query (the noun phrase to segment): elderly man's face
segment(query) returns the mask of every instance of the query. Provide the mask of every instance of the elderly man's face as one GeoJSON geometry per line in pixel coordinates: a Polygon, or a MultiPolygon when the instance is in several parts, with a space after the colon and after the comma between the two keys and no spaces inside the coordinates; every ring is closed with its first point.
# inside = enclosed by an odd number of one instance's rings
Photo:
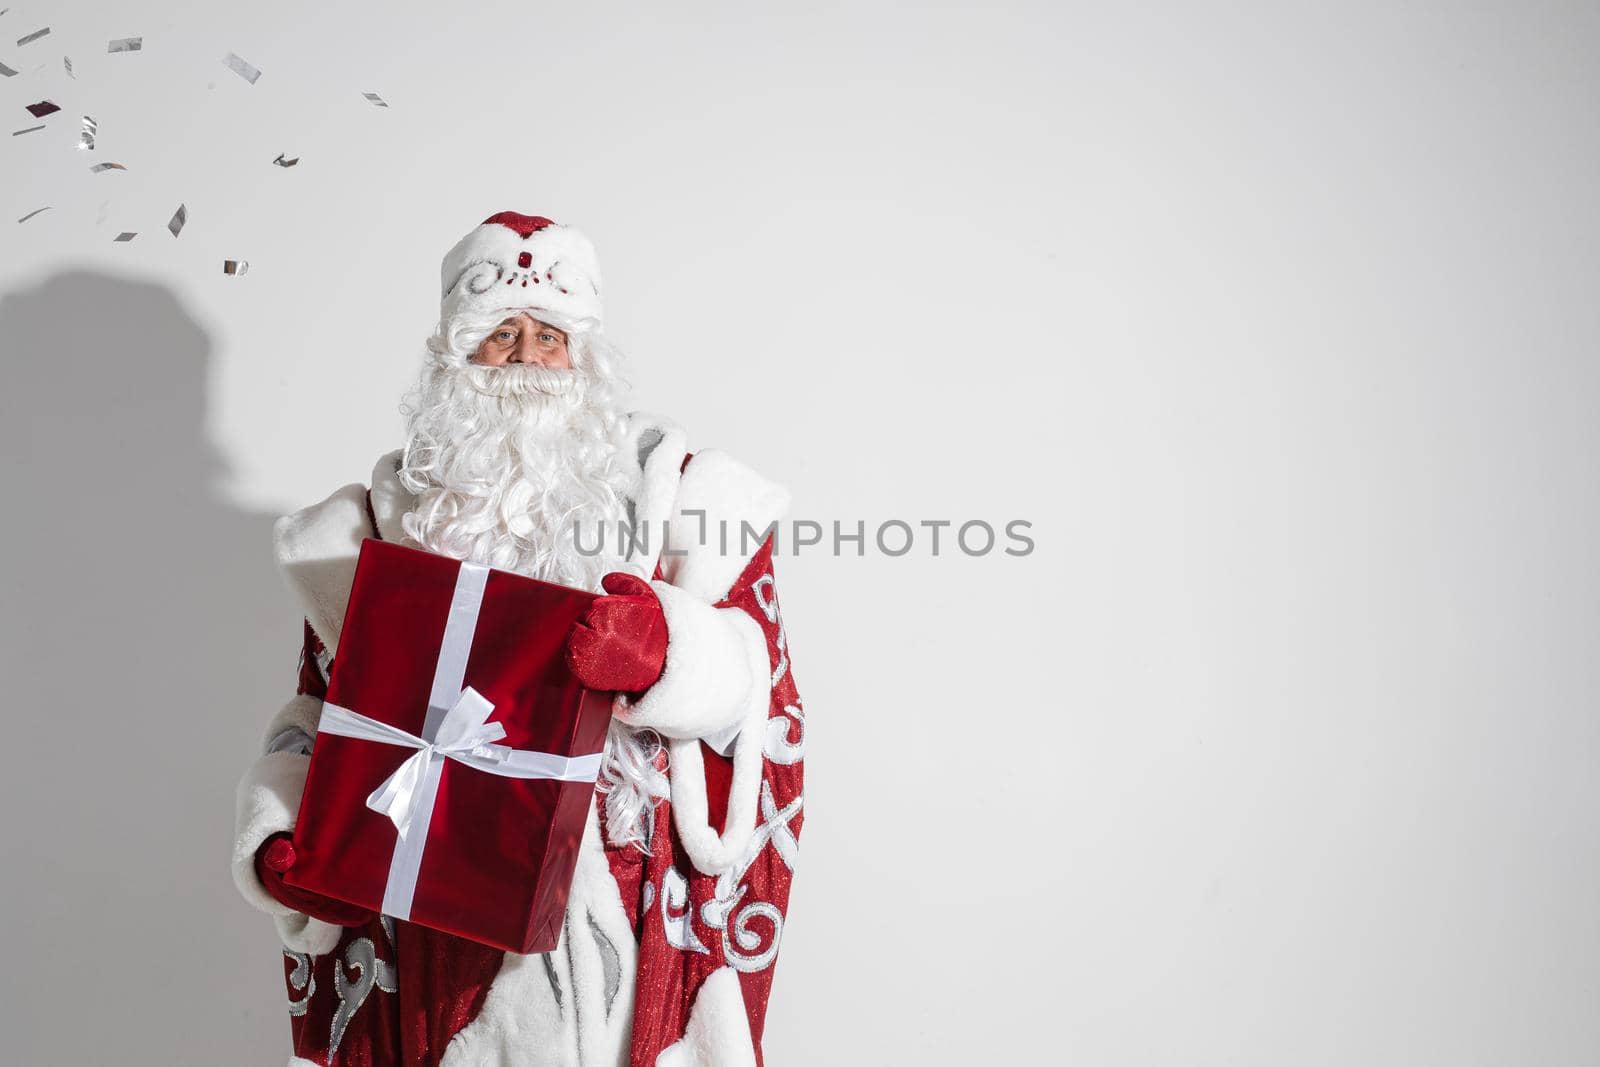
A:
{"type": "Polygon", "coordinates": [[[571,369],[567,345],[567,335],[561,330],[537,320],[524,311],[507,318],[482,342],[472,358],[473,363],[492,366],[512,364],[536,364],[555,369],[571,369]]]}

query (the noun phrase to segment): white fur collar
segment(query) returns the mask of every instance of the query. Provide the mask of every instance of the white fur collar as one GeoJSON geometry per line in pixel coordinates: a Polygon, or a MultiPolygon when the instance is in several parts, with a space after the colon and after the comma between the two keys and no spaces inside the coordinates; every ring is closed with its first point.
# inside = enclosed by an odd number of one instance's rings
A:
{"type": "Polygon", "coordinates": [[[324,500],[276,521],[274,528],[274,546],[278,562],[297,597],[308,621],[331,653],[336,648],[362,540],[374,534],[367,512],[367,494],[364,486],[354,483],[342,487],[324,500]]]}
{"type": "Polygon", "coordinates": [[[398,449],[380,457],[373,469],[369,491],[372,511],[379,537],[387,542],[402,543],[406,541],[401,519],[413,508],[415,497],[401,483],[398,475],[403,450],[398,449]]]}
{"type": "Polygon", "coordinates": [[[647,580],[651,578],[663,546],[660,530],[672,511],[684,458],[687,454],[686,433],[674,423],[661,417],[635,412],[629,419],[621,451],[624,460],[635,473],[629,516],[636,528],[648,528],[655,536],[641,544],[631,543],[623,567],[647,580]]]}

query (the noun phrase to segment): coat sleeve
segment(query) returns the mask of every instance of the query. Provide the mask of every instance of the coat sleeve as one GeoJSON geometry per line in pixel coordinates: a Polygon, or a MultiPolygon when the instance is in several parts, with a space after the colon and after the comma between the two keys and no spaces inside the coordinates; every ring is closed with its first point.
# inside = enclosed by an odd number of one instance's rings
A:
{"type": "Polygon", "coordinates": [[[317,956],[330,950],[339,938],[339,928],[298,913],[269,896],[255,872],[255,854],[265,840],[275,833],[293,831],[325,692],[326,652],[308,622],[305,627],[297,694],[271,719],[263,736],[262,753],[245,772],[236,789],[236,829],[230,864],[235,885],[248,903],[272,916],[285,947],[317,956]]]}

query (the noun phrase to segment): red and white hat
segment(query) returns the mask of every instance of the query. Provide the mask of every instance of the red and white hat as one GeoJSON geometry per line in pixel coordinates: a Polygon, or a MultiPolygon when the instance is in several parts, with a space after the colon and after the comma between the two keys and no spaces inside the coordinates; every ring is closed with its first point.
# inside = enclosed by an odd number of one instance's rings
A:
{"type": "Polygon", "coordinates": [[[526,310],[551,312],[557,326],[579,330],[600,327],[602,318],[601,281],[595,250],[587,237],[574,227],[557,224],[548,218],[500,211],[461,239],[446,255],[442,264],[442,318],[447,321],[462,313],[526,310]]]}

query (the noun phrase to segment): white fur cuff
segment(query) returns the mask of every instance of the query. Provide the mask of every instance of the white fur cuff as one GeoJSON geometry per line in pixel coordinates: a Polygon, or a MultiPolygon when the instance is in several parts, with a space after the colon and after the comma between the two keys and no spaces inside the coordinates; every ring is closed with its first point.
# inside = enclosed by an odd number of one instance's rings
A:
{"type": "Polygon", "coordinates": [[[261,844],[274,833],[293,830],[310,760],[309,756],[291,752],[273,752],[258,759],[241,779],[236,792],[236,833],[231,863],[234,882],[245,900],[260,910],[275,916],[294,915],[293,911],[273,899],[265,890],[255,872],[254,857],[261,844]]]}
{"type": "Polygon", "coordinates": [[[752,703],[758,699],[764,708],[769,698],[770,665],[767,642],[759,624],[740,608],[714,608],[663,580],[651,583],[660,601],[669,633],[665,665],[659,680],[635,700],[619,695],[613,709],[617,717],[632,727],[653,729],[668,738],[698,738],[719,735],[746,719],[752,703]]]}
{"type": "Polygon", "coordinates": [[[290,911],[286,914],[272,916],[282,944],[288,951],[305,953],[314,956],[324,955],[335,948],[343,932],[343,928],[297,912],[290,911]]]}

